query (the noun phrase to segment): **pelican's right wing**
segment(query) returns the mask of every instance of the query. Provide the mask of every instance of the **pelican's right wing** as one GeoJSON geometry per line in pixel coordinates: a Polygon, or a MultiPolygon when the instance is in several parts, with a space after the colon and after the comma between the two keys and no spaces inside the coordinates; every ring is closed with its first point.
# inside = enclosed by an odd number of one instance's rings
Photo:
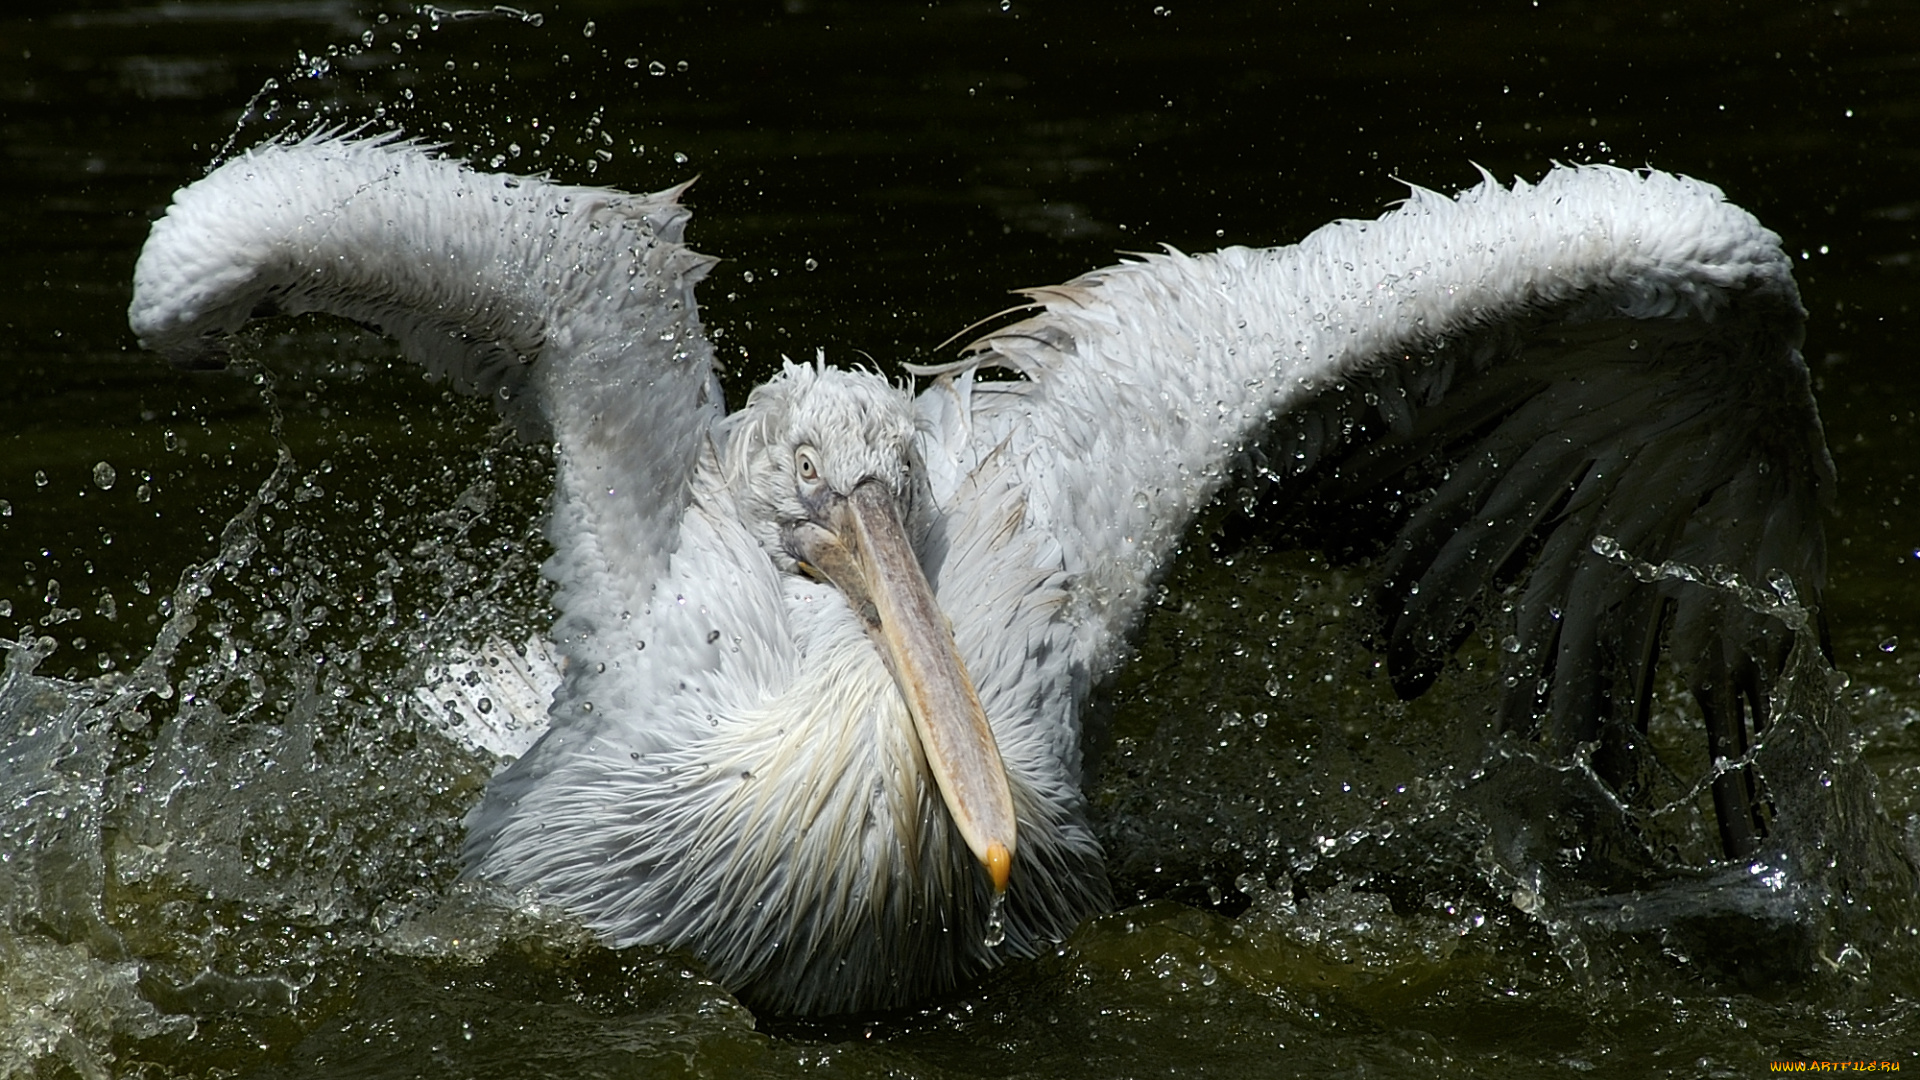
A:
{"type": "MultiPolygon", "coordinates": [[[[1765,690],[1793,636],[1783,624],[1731,600],[1728,591],[1634,573],[1613,550],[1655,565],[1669,559],[1818,601],[1824,582],[1823,510],[1832,471],[1800,352],[1803,312],[1779,239],[1709,185],[1668,175],[1589,167],[1556,169],[1535,186],[1485,183],[1453,199],[1421,190],[1379,221],[1337,221],[1292,247],[1149,256],[1031,294],[1041,313],[987,337],[922,395],[936,499],[984,468],[1019,473],[1007,505],[1067,575],[1067,649],[1092,679],[1109,670],[1154,581],[1197,515],[1235,477],[1272,480],[1295,535],[1378,557],[1380,637],[1397,687],[1420,691],[1472,625],[1511,610],[1516,622],[1505,715],[1516,725],[1547,717],[1550,741],[1564,749],[1642,724],[1655,664],[1664,649],[1685,670],[1708,716],[1715,757],[1738,758],[1746,743],[1744,714],[1764,724],[1765,690]],[[1011,367],[1024,381],[976,382],[975,367],[1011,367]]],[[[1752,793],[1726,792],[1730,850],[1751,844],[1752,793]]]]}
{"type": "Polygon", "coordinates": [[[563,595],[610,570],[615,580],[650,582],[674,546],[698,447],[724,407],[691,293],[712,262],[680,243],[688,212],[677,203],[678,188],[647,197],[481,172],[396,138],[317,137],[256,147],[181,190],[153,229],[136,267],[129,321],[143,345],[188,363],[218,350],[223,338],[256,315],[324,311],[371,325],[396,338],[410,357],[465,392],[488,396],[527,433],[551,432],[561,451],[561,474],[553,528],[563,595]]]}

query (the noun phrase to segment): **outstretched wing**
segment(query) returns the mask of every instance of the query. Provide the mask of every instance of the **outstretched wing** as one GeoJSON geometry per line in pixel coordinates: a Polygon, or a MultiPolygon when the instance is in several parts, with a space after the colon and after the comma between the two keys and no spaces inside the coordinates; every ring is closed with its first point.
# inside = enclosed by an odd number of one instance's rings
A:
{"type": "MultiPolygon", "coordinates": [[[[1709,185],[1664,174],[1586,167],[1556,169],[1536,186],[1484,183],[1453,200],[1421,190],[1379,221],[1337,221],[1290,248],[1153,255],[1032,293],[1040,314],[982,339],[925,394],[954,478],[992,459],[1015,463],[1026,526],[1054,538],[1069,582],[1073,658],[1096,677],[1112,665],[1151,585],[1196,515],[1233,478],[1255,472],[1275,484],[1273,507],[1309,540],[1378,557],[1380,640],[1401,693],[1420,692],[1477,619],[1511,603],[1516,619],[1504,715],[1518,727],[1545,717],[1549,742],[1563,749],[1599,739],[1601,768],[1623,787],[1662,649],[1679,662],[1706,713],[1714,757],[1739,758],[1748,720],[1763,725],[1767,684],[1784,658],[1792,630],[1683,575],[1636,574],[1616,549],[1646,563],[1678,562],[1818,601],[1826,569],[1821,517],[1833,474],[1799,348],[1804,314],[1779,239],[1709,185]],[[1011,367],[1024,382],[973,382],[974,368],[1011,367]]],[[[1749,850],[1762,826],[1749,779],[1730,772],[1715,785],[1728,850],[1749,850]]]]}
{"type": "Polygon", "coordinates": [[[413,143],[387,138],[317,137],[255,148],[180,191],[153,229],[136,266],[130,323],[143,344],[182,362],[197,362],[252,316],[326,311],[369,324],[396,338],[408,355],[464,392],[489,396],[528,433],[550,432],[562,453],[553,527],[562,610],[571,590],[594,591],[601,580],[654,581],[674,545],[698,446],[724,407],[691,291],[712,263],[680,243],[688,212],[677,203],[678,188],[647,197],[478,172],[413,143]]]}

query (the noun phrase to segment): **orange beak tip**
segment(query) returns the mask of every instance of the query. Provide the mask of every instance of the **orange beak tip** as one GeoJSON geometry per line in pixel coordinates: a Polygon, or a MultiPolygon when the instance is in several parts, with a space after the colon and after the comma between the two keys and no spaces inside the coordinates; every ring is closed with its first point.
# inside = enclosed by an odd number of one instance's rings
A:
{"type": "Polygon", "coordinates": [[[1006,845],[996,840],[988,845],[984,862],[997,894],[1004,894],[1007,888],[1011,872],[1011,853],[1006,845]]]}

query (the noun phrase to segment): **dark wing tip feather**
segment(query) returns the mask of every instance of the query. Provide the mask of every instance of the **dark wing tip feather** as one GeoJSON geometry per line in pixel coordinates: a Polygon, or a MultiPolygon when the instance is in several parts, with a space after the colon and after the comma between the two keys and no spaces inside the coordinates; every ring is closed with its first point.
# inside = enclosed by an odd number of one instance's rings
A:
{"type": "MultiPolygon", "coordinates": [[[[1276,435],[1314,446],[1307,470],[1287,486],[1324,515],[1390,498],[1408,502],[1376,558],[1377,641],[1396,693],[1410,699],[1430,689],[1470,631],[1512,606],[1513,635],[1502,642],[1507,688],[1501,710],[1507,728],[1540,733],[1558,754],[1594,744],[1597,771],[1620,790],[1633,789],[1658,666],[1664,657],[1687,676],[1705,720],[1711,756],[1738,759],[1766,718],[1767,689],[1785,661],[1795,631],[1712,583],[1713,577],[1759,584],[1784,573],[1816,609],[1825,583],[1821,509],[1831,497],[1831,471],[1797,344],[1797,305],[1784,314],[1776,296],[1731,293],[1715,319],[1560,321],[1551,310],[1530,315],[1523,330],[1492,325],[1436,350],[1461,354],[1360,373],[1346,392],[1322,399],[1319,417],[1294,417],[1276,435]],[[1628,565],[1595,553],[1602,536],[1644,562],[1696,564],[1703,582],[1639,579],[1628,565]]],[[[1751,777],[1737,769],[1712,782],[1724,845],[1731,855],[1751,851],[1765,831],[1765,813],[1751,777]]]]}

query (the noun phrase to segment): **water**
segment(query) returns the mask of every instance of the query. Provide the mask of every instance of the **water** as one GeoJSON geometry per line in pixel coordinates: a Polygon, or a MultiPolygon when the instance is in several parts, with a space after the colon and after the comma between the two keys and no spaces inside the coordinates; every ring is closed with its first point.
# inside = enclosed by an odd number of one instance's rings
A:
{"type": "MultiPolygon", "coordinates": [[[[1920,16],[1911,5],[1534,7],[1475,14],[1451,4],[1205,9],[1200,5],[771,5],[746,16],[585,3],[464,19],[322,1],[272,4],[62,5],[0,21],[7,178],[0,329],[0,635],[55,648],[11,658],[7,715],[33,717],[0,755],[0,833],[0,1075],[1279,1075],[1337,1070],[1391,1075],[1754,1074],[1776,1059],[1911,1061],[1920,975],[1911,897],[1887,886],[1920,804],[1920,584],[1911,444],[1920,391],[1914,360],[1920,16]],[[915,1012],[822,1026],[758,1022],[674,954],[605,951],[550,914],[454,882],[452,855],[487,762],[441,738],[411,699],[438,647],[536,631],[546,617],[536,525],[552,464],[348,325],[270,323],[238,345],[236,373],[176,373],[133,347],[123,316],[133,255],[169,193],[219,153],[313,116],[392,123],[504,168],[649,190],[695,176],[693,243],[725,258],[701,293],[737,396],[787,354],[918,361],[1020,286],[1063,280],[1126,249],[1287,242],[1334,216],[1374,216],[1412,181],[1445,190],[1577,159],[1653,165],[1712,179],[1786,238],[1812,315],[1806,348],[1841,477],[1828,608],[1845,687],[1805,655],[1792,682],[1796,739],[1768,743],[1834,866],[1782,853],[1613,898],[1528,869],[1537,839],[1488,826],[1592,803],[1581,778],[1515,744],[1489,759],[1491,638],[1425,699],[1401,706],[1347,627],[1358,578],[1299,553],[1194,549],[1175,571],[1111,700],[1113,739],[1093,795],[1124,909],[1089,922],[1059,951],[915,1012]]],[[[1711,847],[1683,790],[1660,824],[1683,854],[1711,847]]],[[[1674,689],[1654,737],[1690,747],[1674,689]]]]}

